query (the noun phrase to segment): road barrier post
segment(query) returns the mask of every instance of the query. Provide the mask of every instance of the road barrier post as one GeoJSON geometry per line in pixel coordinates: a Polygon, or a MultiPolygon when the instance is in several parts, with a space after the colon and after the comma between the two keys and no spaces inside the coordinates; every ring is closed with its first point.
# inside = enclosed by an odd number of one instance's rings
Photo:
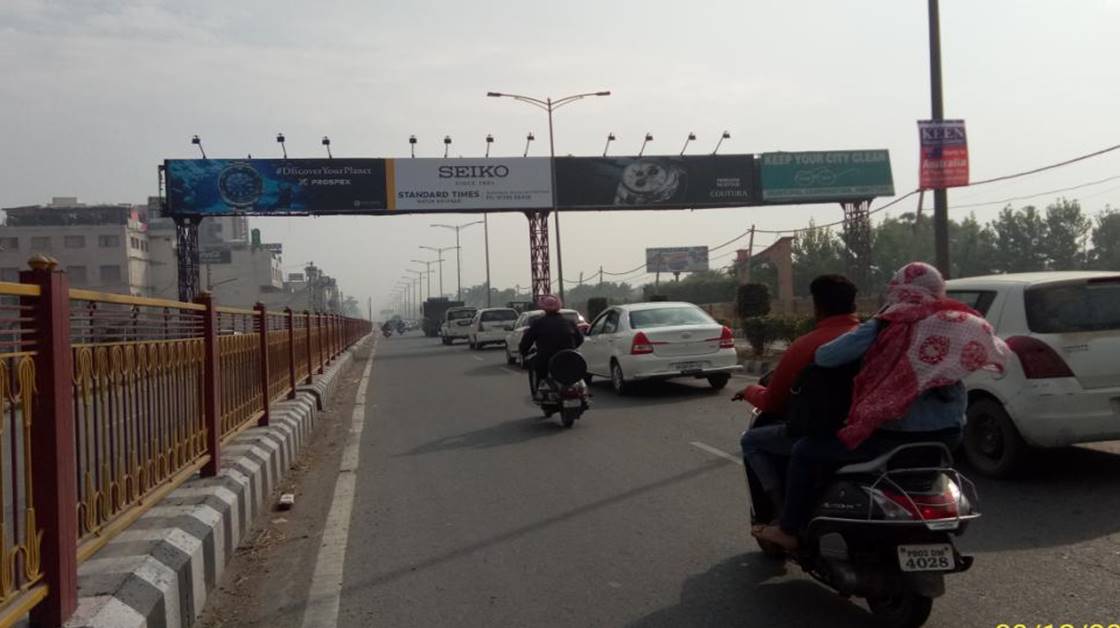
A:
{"type": "Polygon", "coordinates": [[[296,349],[296,343],[294,321],[294,311],[289,307],[284,308],[287,329],[289,358],[288,362],[289,370],[289,384],[288,399],[294,399],[296,394],[297,378],[296,349]]]}
{"type": "Polygon", "coordinates": [[[214,477],[220,468],[220,446],[222,435],[220,412],[219,350],[218,343],[218,313],[211,292],[202,292],[195,301],[205,306],[203,330],[204,339],[203,378],[203,408],[207,447],[209,458],[201,470],[202,477],[214,477]]]}
{"type": "Polygon", "coordinates": [[[311,345],[312,336],[311,331],[312,327],[311,322],[311,314],[306,310],[304,311],[305,329],[306,354],[307,374],[305,384],[311,384],[314,371],[313,364],[313,355],[311,345]]]}
{"type": "Polygon", "coordinates": [[[319,364],[317,373],[322,375],[325,371],[324,348],[327,338],[324,332],[323,320],[325,316],[321,313],[316,313],[315,317],[317,329],[317,351],[319,364]]]}
{"type": "Polygon", "coordinates": [[[270,385],[269,350],[269,317],[267,309],[263,303],[258,302],[254,307],[259,319],[260,378],[262,406],[263,413],[258,421],[258,426],[268,426],[270,421],[270,385]]]}
{"type": "MultiPolygon", "coordinates": [[[[24,438],[30,441],[29,461],[25,461],[31,491],[27,533],[33,535],[37,527],[42,535],[37,569],[42,573],[49,595],[31,611],[31,625],[57,626],[66,621],[77,608],[77,541],[79,536],[76,504],[78,500],[76,459],[74,453],[75,444],[73,359],[70,334],[69,281],[53,260],[38,255],[29,262],[31,270],[20,272],[20,282],[39,285],[40,296],[25,302],[34,305],[36,355],[34,360],[35,368],[36,403],[30,408],[24,408],[24,438]]],[[[36,543],[31,537],[27,539],[29,548],[36,543]]]]}

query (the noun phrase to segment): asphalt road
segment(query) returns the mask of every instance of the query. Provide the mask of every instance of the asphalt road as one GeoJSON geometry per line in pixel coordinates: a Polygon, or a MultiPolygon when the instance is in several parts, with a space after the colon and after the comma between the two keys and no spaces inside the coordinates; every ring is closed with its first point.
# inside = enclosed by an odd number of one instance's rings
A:
{"type": "MultiPolygon", "coordinates": [[[[704,382],[665,383],[619,398],[604,384],[595,385],[592,410],[570,431],[543,417],[529,401],[524,375],[505,365],[501,348],[480,352],[408,335],[379,340],[370,381],[338,611],[339,626],[867,626],[870,618],[864,607],[833,594],[793,567],[763,558],[748,535],[744,478],[739,464],[712,452],[712,448],[735,455],[747,406],[728,402],[732,390],[712,392],[704,382]]],[[[1120,446],[1109,444],[1092,448],[1074,448],[1041,456],[1029,478],[1016,482],[977,481],[985,516],[958,543],[978,558],[972,571],[948,578],[948,593],[935,604],[930,627],[1120,622],[1120,446]]],[[[306,582],[313,567],[315,551],[288,553],[280,569],[290,582],[306,582]]],[[[301,609],[298,597],[259,619],[262,625],[283,625],[301,609]]],[[[268,595],[266,590],[237,591],[232,600],[268,595]]],[[[311,506],[312,529],[327,517],[311,506]]],[[[321,502],[328,489],[308,489],[321,502]]]]}

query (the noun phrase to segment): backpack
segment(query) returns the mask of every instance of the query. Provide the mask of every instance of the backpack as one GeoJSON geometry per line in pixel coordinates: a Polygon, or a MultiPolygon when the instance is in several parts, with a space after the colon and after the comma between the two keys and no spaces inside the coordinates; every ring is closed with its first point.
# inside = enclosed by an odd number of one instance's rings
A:
{"type": "Polygon", "coordinates": [[[820,438],[831,436],[842,427],[846,420],[851,406],[854,380],[860,369],[861,362],[857,360],[839,367],[827,368],[811,364],[802,371],[791,388],[786,407],[786,426],[787,436],[793,439],[805,437],[820,438]]]}

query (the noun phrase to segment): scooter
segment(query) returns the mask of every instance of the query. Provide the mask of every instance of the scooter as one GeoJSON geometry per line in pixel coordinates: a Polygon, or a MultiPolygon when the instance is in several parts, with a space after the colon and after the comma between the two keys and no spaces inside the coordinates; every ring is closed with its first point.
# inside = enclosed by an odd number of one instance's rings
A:
{"type": "Polygon", "coordinates": [[[383,337],[389,338],[392,334],[392,332],[389,328],[384,328],[380,331],[382,331],[383,337]]]}
{"type": "MultiPolygon", "coordinates": [[[[871,611],[882,627],[907,628],[923,625],[931,613],[933,600],[945,593],[944,575],[968,571],[974,558],[960,554],[952,539],[963,534],[970,523],[980,517],[978,496],[974,484],[953,468],[951,452],[941,443],[905,444],[870,461],[843,466],[821,485],[813,516],[806,528],[798,532],[799,549],[789,557],[814,578],[845,596],[865,597],[871,611]]],[[[770,515],[759,516],[760,511],[774,511],[770,501],[755,482],[750,482],[753,523],[769,523],[770,515]]],[[[765,555],[785,559],[788,555],[779,547],[761,540],[757,542],[765,555]]],[[[763,423],[774,420],[768,415],[761,415],[763,423]]]]}
{"type": "Polygon", "coordinates": [[[549,362],[549,379],[535,383],[538,392],[533,401],[541,408],[545,418],[549,418],[559,412],[562,425],[566,428],[571,428],[576,420],[589,408],[587,387],[584,379],[587,373],[587,365],[582,355],[573,350],[563,350],[554,355],[549,362]]]}

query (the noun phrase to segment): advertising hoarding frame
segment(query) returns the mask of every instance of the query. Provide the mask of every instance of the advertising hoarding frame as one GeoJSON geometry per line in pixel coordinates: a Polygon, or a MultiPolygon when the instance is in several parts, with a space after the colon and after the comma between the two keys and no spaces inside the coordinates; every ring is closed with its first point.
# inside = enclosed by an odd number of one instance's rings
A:
{"type": "Polygon", "coordinates": [[[683,247],[646,247],[646,273],[679,273],[702,272],[710,270],[709,261],[709,246],[687,246],[683,247]]]}
{"type": "Polygon", "coordinates": [[[763,153],[760,157],[760,188],[763,204],[797,204],[823,202],[849,202],[894,195],[894,185],[888,149],[864,149],[856,150],[779,152],[763,153]]]}

